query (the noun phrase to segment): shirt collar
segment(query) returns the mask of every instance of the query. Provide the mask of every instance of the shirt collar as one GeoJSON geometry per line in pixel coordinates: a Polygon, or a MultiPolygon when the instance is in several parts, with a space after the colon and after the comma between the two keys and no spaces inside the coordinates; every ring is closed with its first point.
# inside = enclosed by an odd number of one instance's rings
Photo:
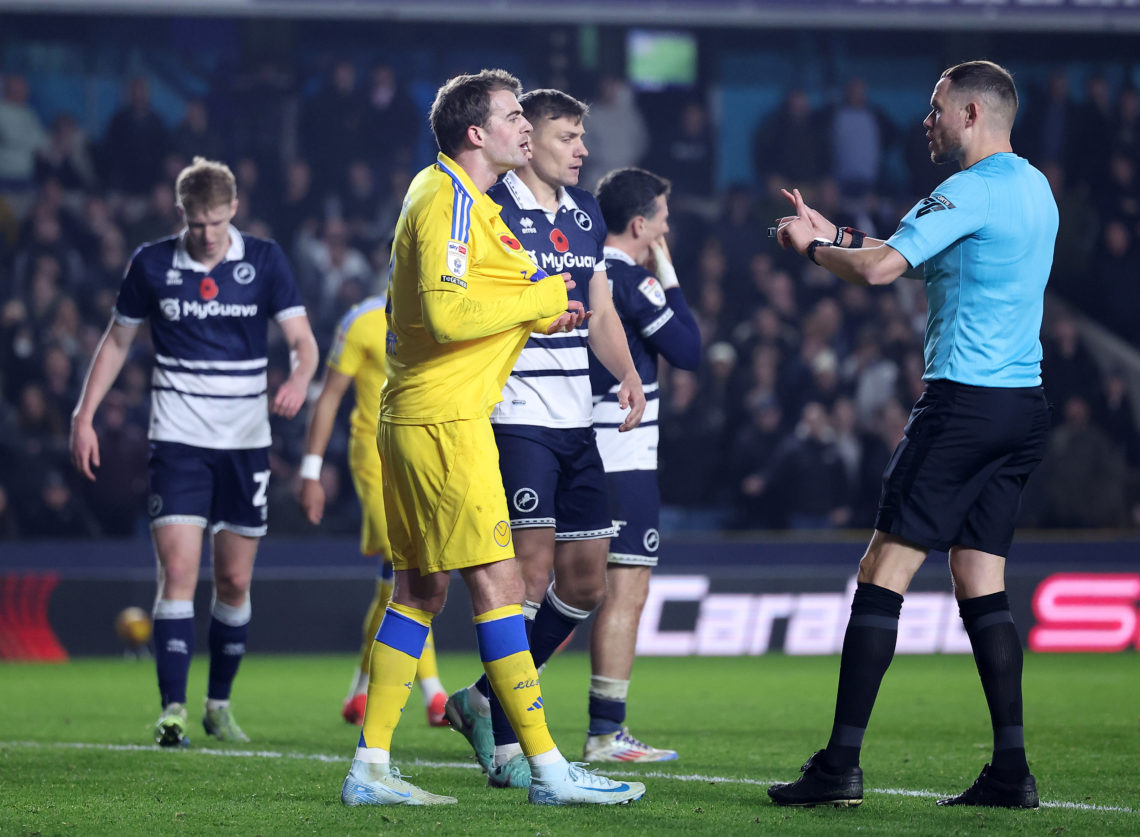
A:
{"type": "Polygon", "coordinates": [[[621,249],[608,245],[604,247],[603,255],[606,261],[620,261],[632,266],[636,265],[635,261],[631,256],[621,249]]]}
{"type": "Polygon", "coordinates": [[[442,171],[450,176],[472,199],[476,203],[483,207],[484,211],[495,214],[502,208],[477,188],[466,171],[454,160],[440,151],[437,155],[437,164],[442,171]]]}
{"type": "MultiPolygon", "coordinates": [[[[186,247],[185,238],[187,230],[184,228],[179,234],[173,258],[173,268],[196,270],[200,272],[208,272],[207,268],[201,263],[195,260],[190,256],[186,247]]],[[[228,228],[230,245],[221,261],[235,261],[244,258],[245,252],[244,240],[239,230],[231,224],[228,228]]]]}
{"type": "MultiPolygon", "coordinates": [[[[502,181],[510,192],[520,210],[529,211],[543,211],[551,214],[545,207],[539,204],[532,191],[513,169],[505,175],[502,181]]],[[[575,210],[580,208],[565,188],[559,186],[559,209],[575,210]]]]}

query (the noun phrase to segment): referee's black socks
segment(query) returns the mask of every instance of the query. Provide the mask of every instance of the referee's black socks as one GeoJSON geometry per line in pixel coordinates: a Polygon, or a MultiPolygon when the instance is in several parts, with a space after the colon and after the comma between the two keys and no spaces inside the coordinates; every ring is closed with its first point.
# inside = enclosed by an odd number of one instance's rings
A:
{"type": "Polygon", "coordinates": [[[999,781],[1016,782],[1029,774],[1024,745],[1022,687],[1023,651],[1011,613],[1007,593],[1001,592],[959,601],[959,611],[971,643],[974,657],[991,716],[994,740],[994,749],[990,772],[999,781]]]}
{"type": "Polygon", "coordinates": [[[858,583],[851,607],[851,613],[844,639],[833,729],[824,756],[827,766],[837,772],[857,765],[865,732],[881,681],[891,662],[895,648],[903,596],[886,588],[867,583],[858,583]]]}

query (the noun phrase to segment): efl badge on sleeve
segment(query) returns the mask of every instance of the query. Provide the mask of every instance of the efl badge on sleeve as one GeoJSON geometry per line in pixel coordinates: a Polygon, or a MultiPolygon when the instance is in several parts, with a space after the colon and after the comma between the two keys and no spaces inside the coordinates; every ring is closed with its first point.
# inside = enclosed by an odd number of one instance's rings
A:
{"type": "Polygon", "coordinates": [[[454,240],[449,240],[447,246],[447,255],[446,260],[449,273],[454,276],[461,277],[465,274],[467,267],[468,247],[465,243],[454,240]]]}
{"type": "Polygon", "coordinates": [[[666,306],[666,301],[665,293],[660,283],[654,276],[648,276],[638,285],[638,289],[654,306],[659,308],[666,306]]]}

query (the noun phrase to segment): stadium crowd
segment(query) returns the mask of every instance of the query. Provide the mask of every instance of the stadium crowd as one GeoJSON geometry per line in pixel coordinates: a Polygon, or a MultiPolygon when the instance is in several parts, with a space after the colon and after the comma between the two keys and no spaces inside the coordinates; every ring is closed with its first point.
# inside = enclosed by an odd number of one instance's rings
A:
{"type": "MultiPolygon", "coordinates": [[[[5,75],[0,103],[0,537],[144,536],[150,347],[142,337],[97,418],[103,453],[98,486],[77,480],[68,463],[68,426],[85,367],[101,336],[132,249],[181,228],[171,185],[194,154],[224,160],[236,171],[239,193],[238,229],[277,239],[292,260],[323,356],[341,314],[386,283],[389,241],[411,173],[421,166],[422,118],[403,78],[386,63],[366,68],[341,60],[318,83],[301,85],[269,63],[187,104],[180,124],[164,122],[152,105],[146,77],[124,79],[124,101],[102,136],[85,137],[74,116],[63,114],[46,126],[33,106],[35,77],[5,75]],[[243,116],[218,127],[218,103],[243,116]]],[[[826,107],[813,107],[807,90],[794,89],[755,126],[754,168],[723,192],[715,188],[717,126],[701,94],[677,102],[667,115],[644,109],[624,79],[609,76],[588,96],[586,186],[615,166],[642,165],[673,181],[672,247],[678,274],[702,329],[704,361],[698,373],[667,369],[662,376],[660,480],[669,529],[867,528],[873,519],[882,471],[921,388],[924,296],[914,281],[877,289],[856,288],[768,241],[765,228],[790,211],[778,188],[797,185],[809,203],[839,222],[886,238],[902,212],[951,172],[929,164],[919,114],[903,126],[875,106],[875,90],[853,77],[826,107]],[[887,170],[890,158],[904,160],[905,176],[887,170]]],[[[1026,492],[1023,527],[1134,527],[1140,525],[1140,443],[1126,370],[1094,359],[1087,334],[1108,332],[1140,351],[1140,92],[1093,75],[1079,97],[1059,71],[1040,89],[1026,89],[1014,146],[1050,176],[1062,216],[1043,339],[1045,385],[1056,414],[1047,457],[1026,492]]],[[[271,534],[313,533],[297,505],[304,418],[273,421],[271,534]]],[[[345,463],[350,404],[345,404],[321,473],[329,501],[321,532],[355,532],[360,522],[345,463]]],[[[273,350],[286,352],[279,332],[273,350]]]]}

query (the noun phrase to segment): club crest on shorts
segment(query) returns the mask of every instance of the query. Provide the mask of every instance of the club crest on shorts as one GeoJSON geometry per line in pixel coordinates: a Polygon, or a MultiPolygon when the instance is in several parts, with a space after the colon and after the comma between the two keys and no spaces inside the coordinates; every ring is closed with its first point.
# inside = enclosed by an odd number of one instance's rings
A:
{"type": "Polygon", "coordinates": [[[657,529],[650,529],[645,532],[643,539],[643,547],[649,552],[655,552],[658,550],[660,537],[657,529]]]}
{"type": "Polygon", "coordinates": [[[152,494],[148,497],[147,506],[147,510],[150,517],[156,517],[161,513],[163,506],[163,501],[161,496],[157,494],[152,494]]]}
{"type": "Polygon", "coordinates": [[[515,509],[521,512],[529,512],[534,511],[538,504],[539,500],[538,492],[528,487],[521,487],[514,494],[512,500],[515,509]]]}
{"type": "Polygon", "coordinates": [[[511,532],[509,524],[506,520],[501,520],[495,524],[493,531],[493,536],[496,544],[501,547],[505,547],[509,545],[511,540],[511,532]]]}
{"type": "Polygon", "coordinates": [[[448,241],[447,248],[446,262],[450,274],[456,277],[462,277],[465,273],[467,268],[468,246],[464,243],[453,239],[448,241]]]}

